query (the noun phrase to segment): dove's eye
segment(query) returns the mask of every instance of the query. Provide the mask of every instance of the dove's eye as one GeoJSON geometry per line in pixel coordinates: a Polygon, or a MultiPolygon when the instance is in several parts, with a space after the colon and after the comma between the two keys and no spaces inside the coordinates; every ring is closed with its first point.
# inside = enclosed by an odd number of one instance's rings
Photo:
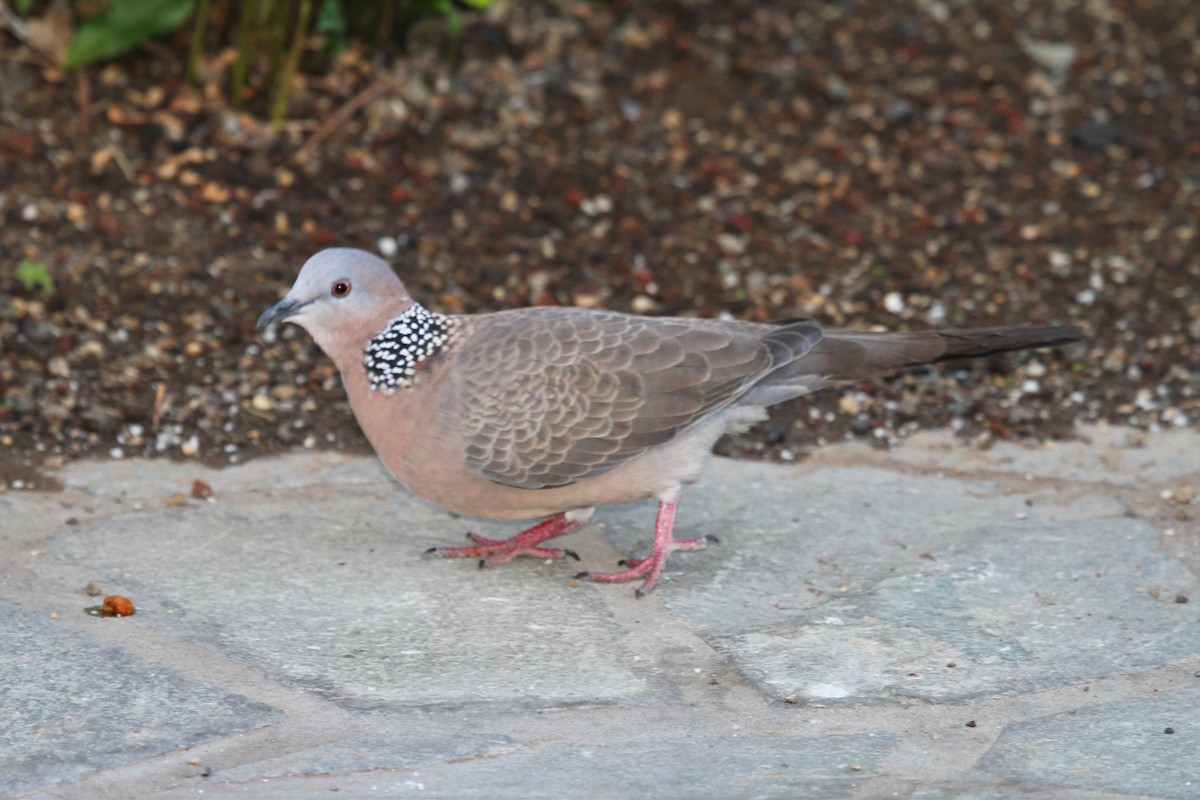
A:
{"type": "Polygon", "coordinates": [[[351,290],[351,284],[349,280],[343,279],[339,279],[332,284],[331,293],[335,298],[342,298],[348,295],[351,290]]]}

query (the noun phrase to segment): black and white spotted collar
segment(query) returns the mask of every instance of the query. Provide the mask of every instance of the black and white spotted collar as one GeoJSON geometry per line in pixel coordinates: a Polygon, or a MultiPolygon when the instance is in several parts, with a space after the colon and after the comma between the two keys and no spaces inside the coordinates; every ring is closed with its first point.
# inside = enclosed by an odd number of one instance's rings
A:
{"type": "Polygon", "coordinates": [[[448,341],[453,329],[453,322],[449,317],[431,312],[414,302],[409,308],[389,322],[368,344],[364,351],[363,362],[372,390],[382,389],[388,391],[409,386],[413,382],[417,365],[438,353],[448,341]]]}

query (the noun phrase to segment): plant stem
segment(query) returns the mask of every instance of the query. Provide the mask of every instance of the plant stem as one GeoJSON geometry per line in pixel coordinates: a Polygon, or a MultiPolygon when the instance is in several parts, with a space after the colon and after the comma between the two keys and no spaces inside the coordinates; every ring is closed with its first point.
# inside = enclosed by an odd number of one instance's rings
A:
{"type": "Polygon", "coordinates": [[[262,16],[262,7],[264,0],[254,0],[255,2],[243,4],[239,12],[235,46],[237,54],[231,69],[231,104],[234,109],[241,109],[250,60],[257,42],[259,26],[262,16]]]}
{"type": "Polygon", "coordinates": [[[292,43],[282,70],[281,77],[274,100],[271,119],[272,125],[277,125],[282,119],[287,108],[292,81],[298,69],[300,57],[307,37],[312,8],[312,0],[300,0],[299,13],[294,32],[292,43]]]}
{"type": "Polygon", "coordinates": [[[195,16],[191,48],[189,54],[185,76],[185,82],[191,84],[195,82],[198,63],[200,59],[209,17],[210,0],[199,0],[195,16]]]}

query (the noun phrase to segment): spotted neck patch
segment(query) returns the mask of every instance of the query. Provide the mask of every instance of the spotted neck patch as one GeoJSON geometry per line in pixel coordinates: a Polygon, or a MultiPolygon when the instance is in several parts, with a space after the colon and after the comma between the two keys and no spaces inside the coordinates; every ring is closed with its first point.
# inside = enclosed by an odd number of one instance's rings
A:
{"type": "Polygon", "coordinates": [[[391,320],[368,344],[364,351],[363,362],[372,390],[402,388],[412,384],[417,366],[440,351],[449,339],[454,325],[449,317],[430,312],[415,302],[404,312],[391,320]]]}

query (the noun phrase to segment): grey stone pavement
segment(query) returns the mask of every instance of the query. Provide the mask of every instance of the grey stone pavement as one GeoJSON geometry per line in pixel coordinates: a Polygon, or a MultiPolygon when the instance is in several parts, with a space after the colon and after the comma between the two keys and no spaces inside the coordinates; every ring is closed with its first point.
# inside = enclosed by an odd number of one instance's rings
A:
{"type": "Polygon", "coordinates": [[[568,797],[893,798],[952,800],[1008,798],[1200,798],[1200,498],[1200,433],[1090,428],[1075,442],[973,449],[944,434],[921,434],[890,453],[852,444],[824,448],[798,465],[713,461],[701,482],[685,490],[677,526],[682,535],[716,534],[721,545],[675,556],[659,589],[639,602],[629,586],[571,585],[573,571],[606,568],[649,543],[654,504],[605,509],[568,540],[583,564],[523,560],[481,572],[472,561],[422,561],[424,548],[461,541],[465,530],[513,533],[519,526],[453,517],[405,494],[371,458],[304,452],[218,471],[191,464],[138,461],[75,463],[58,472],[62,493],[8,489],[0,501],[0,795],[45,798],[319,797],[548,798],[568,797]],[[87,581],[134,600],[138,614],[118,619],[88,616],[87,581]],[[198,477],[213,485],[214,499],[168,505],[198,477]]]}

